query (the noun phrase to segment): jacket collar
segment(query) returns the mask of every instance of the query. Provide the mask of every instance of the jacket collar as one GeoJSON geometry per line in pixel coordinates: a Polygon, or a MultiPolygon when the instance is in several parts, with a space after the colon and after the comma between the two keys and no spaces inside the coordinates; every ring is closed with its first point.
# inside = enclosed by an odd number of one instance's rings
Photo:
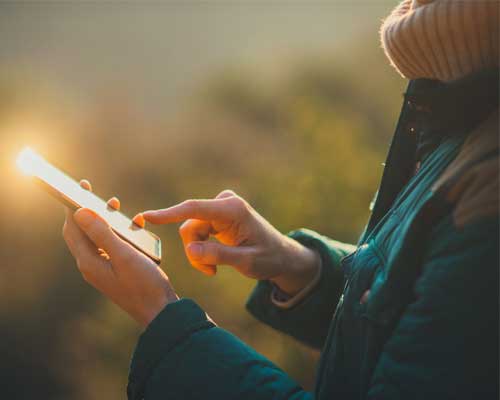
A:
{"type": "Polygon", "coordinates": [[[490,115],[498,106],[499,68],[491,70],[484,70],[453,82],[447,83],[433,80],[421,79],[410,81],[405,95],[405,100],[387,157],[381,183],[374,203],[373,210],[365,232],[360,241],[361,242],[378,223],[391,207],[398,194],[414,173],[416,162],[422,159],[440,143],[444,138],[455,135],[465,136],[490,115]]]}
{"type": "Polygon", "coordinates": [[[405,100],[411,112],[410,119],[413,131],[416,136],[416,161],[420,160],[426,156],[443,138],[451,136],[463,136],[468,134],[489,116],[499,105],[499,69],[495,68],[478,72],[452,82],[443,82],[425,79],[418,79],[411,82],[405,95],[405,100]]]}

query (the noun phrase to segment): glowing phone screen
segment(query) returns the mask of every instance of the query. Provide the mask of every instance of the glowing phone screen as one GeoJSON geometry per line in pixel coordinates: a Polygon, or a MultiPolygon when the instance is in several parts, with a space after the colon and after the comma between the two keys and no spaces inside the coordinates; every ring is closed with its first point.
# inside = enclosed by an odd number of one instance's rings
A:
{"type": "Polygon", "coordinates": [[[18,167],[27,175],[34,177],[47,190],[54,196],[73,209],[84,208],[88,208],[94,211],[108,222],[112,228],[118,235],[158,263],[159,264],[161,260],[161,241],[157,236],[133,223],[132,220],[120,212],[109,207],[106,202],[91,192],[84,189],[74,180],[30,149],[25,149],[20,154],[17,160],[18,167]]]}

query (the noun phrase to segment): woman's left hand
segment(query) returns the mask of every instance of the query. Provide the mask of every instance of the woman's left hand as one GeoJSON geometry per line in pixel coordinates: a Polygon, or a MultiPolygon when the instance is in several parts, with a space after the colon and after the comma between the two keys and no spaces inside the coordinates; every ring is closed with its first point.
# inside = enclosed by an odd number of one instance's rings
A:
{"type": "MultiPolygon", "coordinates": [[[[166,274],[150,259],[114,233],[106,221],[89,209],[79,209],[73,215],[70,210],[66,210],[66,219],[63,229],[63,236],[71,252],[84,279],[110,299],[142,325],[146,327],[168,303],[179,300],[166,274]]],[[[119,201],[115,197],[108,202],[111,207],[119,209],[119,201]]],[[[83,180],[80,184],[85,189],[92,190],[88,181],[83,180]]]]}

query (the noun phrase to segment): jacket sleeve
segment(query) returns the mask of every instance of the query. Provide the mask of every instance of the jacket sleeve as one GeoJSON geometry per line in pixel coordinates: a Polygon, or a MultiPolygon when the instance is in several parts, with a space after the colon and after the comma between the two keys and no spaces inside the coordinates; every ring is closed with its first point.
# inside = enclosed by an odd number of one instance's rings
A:
{"type": "Polygon", "coordinates": [[[355,250],[355,246],[338,242],[305,229],[289,232],[289,236],[304,245],[316,250],[320,255],[322,264],[321,275],[317,283],[302,301],[291,308],[283,308],[277,305],[271,300],[273,285],[268,281],[259,281],[247,302],[247,308],[251,314],[264,323],[312,347],[319,349],[323,346],[332,317],[334,311],[344,286],[344,276],[341,266],[341,259],[355,250]]]}
{"type": "Polygon", "coordinates": [[[499,261],[499,228],[498,219],[485,220],[468,225],[460,229],[455,228],[450,218],[438,226],[431,237],[424,261],[422,272],[415,287],[415,301],[407,307],[384,348],[375,369],[368,395],[368,399],[427,399],[498,398],[498,339],[499,317],[498,301],[499,261]]]}
{"type": "Polygon", "coordinates": [[[168,305],[151,323],[140,337],[131,362],[127,392],[129,400],[181,399],[186,400],[212,399],[227,400],[232,399],[277,400],[309,400],[312,396],[268,360],[228,332],[214,325],[201,308],[189,299],[182,299],[168,305]]]}

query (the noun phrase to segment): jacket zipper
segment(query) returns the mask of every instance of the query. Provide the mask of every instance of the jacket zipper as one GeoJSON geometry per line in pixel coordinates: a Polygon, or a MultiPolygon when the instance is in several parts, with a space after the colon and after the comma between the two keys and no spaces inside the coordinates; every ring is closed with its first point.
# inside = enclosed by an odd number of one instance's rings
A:
{"type": "MultiPolygon", "coordinates": [[[[322,358],[318,375],[317,390],[319,391],[321,389],[324,379],[328,372],[328,363],[326,357],[327,357],[331,347],[333,339],[333,333],[337,325],[337,320],[340,312],[343,306],[344,298],[344,294],[349,285],[350,281],[349,277],[347,277],[344,286],[343,290],[336,307],[332,315],[332,321],[329,328],[327,335],[326,341],[322,353],[322,358]]],[[[345,264],[346,260],[350,259],[356,254],[357,250],[339,260],[341,265],[345,264]]]]}

